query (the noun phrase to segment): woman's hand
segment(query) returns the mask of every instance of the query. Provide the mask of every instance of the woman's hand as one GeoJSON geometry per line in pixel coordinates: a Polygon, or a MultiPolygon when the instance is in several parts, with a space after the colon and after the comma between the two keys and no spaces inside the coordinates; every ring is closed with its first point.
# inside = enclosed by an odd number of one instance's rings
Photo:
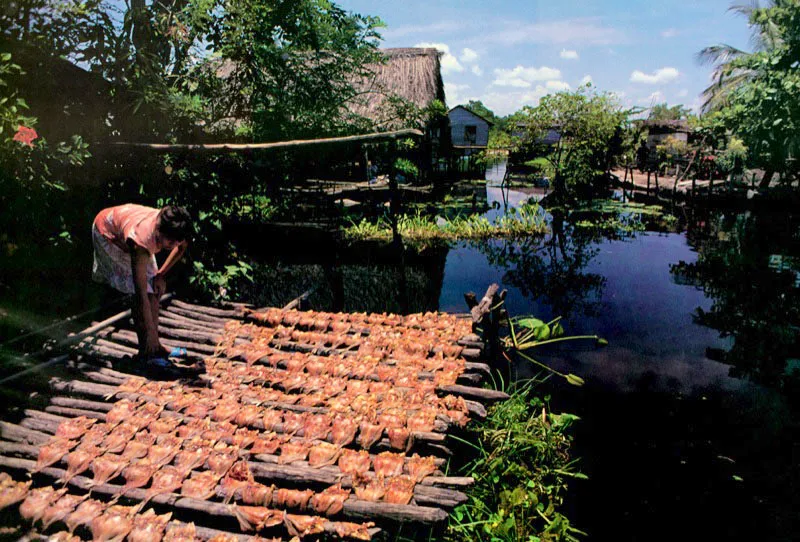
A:
{"type": "Polygon", "coordinates": [[[160,296],[164,294],[166,290],[166,279],[161,273],[157,273],[153,279],[153,291],[156,296],[160,296]]]}

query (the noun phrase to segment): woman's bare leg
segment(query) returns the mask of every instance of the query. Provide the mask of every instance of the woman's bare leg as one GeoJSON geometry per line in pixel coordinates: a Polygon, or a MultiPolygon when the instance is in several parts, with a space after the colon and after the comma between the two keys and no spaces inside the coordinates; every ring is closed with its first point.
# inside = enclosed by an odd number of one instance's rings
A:
{"type": "MultiPolygon", "coordinates": [[[[153,323],[158,331],[159,318],[160,306],[159,297],[154,294],[148,294],[148,297],[150,304],[149,310],[151,311],[153,323]]],[[[160,344],[161,355],[165,357],[169,354],[169,350],[164,347],[160,344]]]]}

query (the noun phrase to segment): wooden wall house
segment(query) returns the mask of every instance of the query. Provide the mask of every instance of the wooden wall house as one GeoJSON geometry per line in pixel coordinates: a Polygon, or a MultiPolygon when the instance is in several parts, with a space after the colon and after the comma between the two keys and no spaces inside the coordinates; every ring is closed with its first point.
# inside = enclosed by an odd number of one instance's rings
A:
{"type": "Polygon", "coordinates": [[[454,172],[463,175],[472,175],[481,173],[479,165],[476,160],[478,153],[485,150],[488,146],[489,130],[492,123],[479,115],[460,105],[451,109],[448,113],[452,146],[452,164],[454,172]]]}
{"type": "Polygon", "coordinates": [[[691,131],[686,120],[666,120],[662,121],[648,120],[643,122],[643,126],[648,130],[647,143],[648,149],[652,151],[665,140],[669,137],[688,143],[691,131]]]}

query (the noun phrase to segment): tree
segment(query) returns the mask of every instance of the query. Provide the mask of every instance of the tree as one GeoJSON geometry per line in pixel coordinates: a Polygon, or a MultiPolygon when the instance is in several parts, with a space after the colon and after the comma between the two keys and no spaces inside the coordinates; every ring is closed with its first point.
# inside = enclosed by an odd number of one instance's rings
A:
{"type": "Polygon", "coordinates": [[[527,127],[529,145],[533,146],[533,152],[543,155],[552,165],[555,175],[553,183],[558,199],[591,191],[594,181],[610,168],[614,159],[623,151],[616,143],[629,115],[628,111],[622,109],[614,97],[607,93],[597,93],[587,86],[572,92],[561,92],[543,97],[537,107],[524,107],[521,116],[527,127]],[[556,132],[558,140],[551,144],[548,135],[556,132]]]}
{"type": "MultiPolygon", "coordinates": [[[[704,48],[697,55],[698,61],[702,64],[710,64],[714,66],[711,85],[705,89],[702,95],[703,99],[702,112],[709,112],[718,110],[728,103],[731,93],[741,85],[754,77],[755,71],[741,63],[756,53],[767,51],[777,46],[781,42],[781,37],[772,21],[767,18],[760,18],[756,22],[753,17],[755,12],[762,10],[758,0],[752,0],[752,4],[735,4],[730,7],[730,11],[747,18],[752,28],[751,41],[754,47],[754,52],[748,52],[727,44],[718,44],[704,48]]],[[[774,4],[768,0],[768,7],[774,4]]],[[[780,0],[774,3],[786,3],[780,0]]]]}
{"type": "Polygon", "coordinates": [[[650,110],[648,117],[648,120],[659,121],[682,120],[688,118],[691,113],[691,109],[685,107],[681,104],[675,105],[670,107],[666,102],[654,105],[650,110]]]}
{"type": "Polygon", "coordinates": [[[100,74],[113,85],[113,95],[121,102],[115,120],[121,125],[147,117],[142,130],[150,137],[177,137],[195,130],[197,124],[218,128],[220,119],[227,119],[242,135],[273,139],[309,133],[327,133],[341,128],[347,122],[345,103],[355,95],[352,83],[368,63],[377,62],[380,19],[346,12],[329,0],[132,0],[123,4],[114,0],[23,0],[0,12],[0,31],[6,40],[34,45],[40,49],[66,58],[100,74]]]}
{"type": "Polygon", "coordinates": [[[487,107],[479,100],[470,100],[468,103],[463,105],[463,107],[476,114],[480,116],[486,120],[494,124],[498,121],[498,118],[493,111],[492,111],[487,107]]]}
{"type": "Polygon", "coordinates": [[[750,14],[751,26],[762,29],[761,34],[769,37],[768,46],[756,52],[731,59],[725,68],[728,73],[748,74],[736,88],[727,89],[725,99],[711,119],[722,124],[742,140],[749,152],[749,165],[766,170],[761,182],[762,189],[768,187],[774,173],[779,172],[790,176],[798,173],[792,170],[792,158],[796,158],[800,150],[800,73],[797,60],[800,56],[800,0],[775,0],[770,7],[751,9],[750,14]]]}

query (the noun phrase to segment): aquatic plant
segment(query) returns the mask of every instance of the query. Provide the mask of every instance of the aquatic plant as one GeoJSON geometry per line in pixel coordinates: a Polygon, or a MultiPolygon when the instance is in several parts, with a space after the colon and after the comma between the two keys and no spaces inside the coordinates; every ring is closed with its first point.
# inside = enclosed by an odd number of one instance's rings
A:
{"type": "MultiPolygon", "coordinates": [[[[415,245],[423,245],[428,243],[513,237],[535,235],[541,235],[547,231],[544,214],[538,205],[525,205],[511,211],[493,222],[483,216],[477,215],[460,216],[450,219],[426,215],[419,211],[413,214],[402,215],[397,220],[398,231],[405,241],[415,245]]],[[[388,219],[382,218],[374,222],[364,219],[358,222],[353,221],[344,230],[345,237],[350,240],[368,240],[389,241],[392,237],[391,225],[388,219]]]]}
{"type": "Polygon", "coordinates": [[[469,500],[455,509],[451,515],[446,536],[448,540],[481,540],[504,541],[559,540],[576,541],[583,532],[574,527],[560,511],[569,478],[583,479],[587,477],[574,469],[577,461],[571,460],[569,453],[571,439],[567,430],[579,418],[571,414],[549,412],[547,399],[536,396],[533,391],[534,380],[512,392],[510,399],[491,407],[486,419],[473,425],[464,439],[452,437],[475,453],[476,457],[459,470],[462,475],[475,477],[475,484],[469,493],[469,500]]]}

